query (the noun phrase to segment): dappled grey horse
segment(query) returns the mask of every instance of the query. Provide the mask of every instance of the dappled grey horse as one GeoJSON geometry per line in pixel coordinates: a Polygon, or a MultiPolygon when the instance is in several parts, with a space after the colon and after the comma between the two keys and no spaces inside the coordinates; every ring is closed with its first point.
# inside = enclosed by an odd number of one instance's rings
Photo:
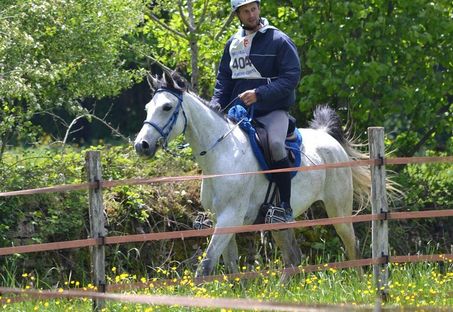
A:
{"type": "MultiPolygon", "coordinates": [[[[196,160],[204,174],[224,174],[259,171],[261,168],[251,148],[247,135],[231,121],[218,112],[211,109],[206,103],[193,93],[188,91],[180,80],[165,75],[160,79],[153,79],[153,86],[156,91],[152,99],[146,106],[147,115],[142,128],[135,140],[135,148],[138,154],[153,157],[159,147],[166,147],[167,143],[183,133],[191,147],[196,160]],[[224,137],[222,141],[216,144],[220,137],[224,137]]],[[[368,200],[370,189],[370,171],[365,167],[350,167],[322,170],[298,172],[292,181],[293,194],[290,202],[296,218],[316,202],[321,202],[325,208],[329,217],[350,216],[353,212],[353,199],[363,202],[368,200]]],[[[264,200],[268,184],[264,174],[252,174],[250,175],[231,175],[202,180],[201,201],[204,209],[211,211],[215,217],[215,227],[230,227],[253,223],[257,217],[260,207],[264,200]]],[[[332,109],[324,106],[317,109],[310,128],[299,129],[303,139],[302,166],[306,166],[349,161],[363,156],[354,147],[353,143],[344,136],[338,117],[332,109]]],[[[233,272],[237,272],[238,250],[234,234],[218,234],[214,232],[204,257],[197,270],[197,276],[211,274],[221,254],[226,266],[233,272]]],[[[295,266],[301,263],[301,252],[295,241],[294,230],[272,231],[273,238],[282,252],[283,260],[286,266],[295,266]]],[[[348,258],[352,260],[359,257],[357,242],[352,223],[333,225],[344,244],[348,258]]]]}

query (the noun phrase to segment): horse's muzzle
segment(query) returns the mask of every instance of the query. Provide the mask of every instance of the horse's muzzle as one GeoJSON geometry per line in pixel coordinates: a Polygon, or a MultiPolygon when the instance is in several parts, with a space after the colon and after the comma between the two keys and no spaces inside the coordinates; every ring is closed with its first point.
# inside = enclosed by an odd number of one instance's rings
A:
{"type": "Polygon", "coordinates": [[[150,157],[154,156],[157,147],[156,146],[152,147],[146,140],[142,140],[142,141],[135,142],[134,147],[137,153],[138,154],[142,156],[146,156],[150,157]]]}

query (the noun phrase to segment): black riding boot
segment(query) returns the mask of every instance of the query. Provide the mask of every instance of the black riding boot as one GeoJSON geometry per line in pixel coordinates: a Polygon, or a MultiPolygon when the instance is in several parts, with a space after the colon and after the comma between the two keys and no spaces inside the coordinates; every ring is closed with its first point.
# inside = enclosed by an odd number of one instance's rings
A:
{"type": "MultiPolygon", "coordinates": [[[[278,173],[273,173],[272,176],[273,181],[275,182],[279,190],[280,198],[280,202],[281,200],[280,206],[285,209],[285,216],[287,222],[294,221],[294,218],[291,206],[290,207],[291,187],[291,172],[280,172],[278,173]]],[[[281,169],[290,167],[290,163],[288,157],[282,159],[273,163],[272,165],[272,169],[281,169]]]]}

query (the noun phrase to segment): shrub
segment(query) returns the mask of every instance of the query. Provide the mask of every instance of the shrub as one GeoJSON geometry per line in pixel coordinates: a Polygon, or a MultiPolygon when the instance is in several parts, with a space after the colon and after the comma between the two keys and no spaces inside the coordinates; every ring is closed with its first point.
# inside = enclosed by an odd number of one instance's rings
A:
{"type": "MultiPolygon", "coordinates": [[[[403,199],[395,203],[395,210],[406,211],[433,210],[450,209],[453,205],[453,198],[451,191],[453,188],[453,169],[450,163],[435,163],[433,164],[410,164],[404,167],[397,178],[405,195],[403,199]]],[[[390,223],[390,231],[395,234],[390,236],[390,244],[398,254],[403,254],[420,252],[423,253],[436,251],[443,253],[450,253],[453,245],[453,220],[450,218],[433,218],[429,219],[423,219],[392,221],[390,223]]],[[[427,155],[434,156],[434,153],[428,152],[427,155]]]]}
{"type": "MultiPolygon", "coordinates": [[[[160,153],[153,161],[138,158],[130,146],[98,146],[85,149],[66,147],[64,153],[57,149],[46,147],[35,149],[19,149],[5,155],[4,161],[0,163],[0,183],[3,191],[19,190],[65,184],[85,182],[84,157],[86,150],[101,150],[103,180],[113,180],[142,177],[182,175],[186,172],[197,171],[197,167],[184,150],[182,158],[160,153]]],[[[0,246],[4,247],[8,246],[82,239],[89,237],[88,202],[86,190],[0,198],[0,246]]],[[[183,184],[167,184],[136,186],[121,186],[104,190],[104,203],[107,214],[107,224],[109,235],[121,235],[163,231],[173,229],[187,229],[186,224],[190,224],[195,210],[199,210],[199,180],[183,184]]],[[[89,271],[89,262],[88,249],[17,255],[11,256],[17,261],[16,265],[25,271],[36,270],[43,272],[49,270],[50,278],[61,272],[75,271],[79,274],[89,271]]],[[[139,266],[139,261],[131,261],[128,256],[133,249],[142,255],[141,262],[145,261],[149,264],[157,264],[168,258],[168,252],[152,253],[145,257],[149,250],[160,250],[169,243],[165,241],[159,249],[151,248],[146,244],[137,248],[136,244],[107,248],[108,261],[124,261],[115,265],[119,267],[129,265],[139,266]]],[[[56,281],[62,276],[55,276],[56,281]]]]}

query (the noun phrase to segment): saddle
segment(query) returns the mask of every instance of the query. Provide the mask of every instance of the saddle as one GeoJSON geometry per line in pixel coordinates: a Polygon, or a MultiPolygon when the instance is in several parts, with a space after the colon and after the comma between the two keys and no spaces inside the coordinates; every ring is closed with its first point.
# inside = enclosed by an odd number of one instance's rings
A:
{"type": "MultiPolygon", "coordinates": [[[[285,144],[287,147],[287,155],[291,165],[294,167],[296,162],[296,150],[299,149],[300,145],[298,141],[300,134],[296,126],[296,121],[294,117],[290,115],[285,144]],[[295,144],[297,146],[291,146],[295,144]],[[295,150],[292,148],[297,148],[295,150]]],[[[268,133],[266,129],[262,124],[255,120],[251,122],[255,129],[256,133],[255,138],[262,152],[266,162],[269,167],[272,161],[271,157],[271,153],[269,145],[268,133]]]]}
{"type": "MultiPolygon", "coordinates": [[[[239,126],[247,133],[253,151],[259,163],[262,170],[269,170],[271,167],[271,156],[267,130],[260,123],[255,120],[251,121],[248,117],[248,114],[244,107],[240,105],[234,105],[229,111],[227,115],[235,121],[243,120],[239,126]]],[[[301,163],[301,153],[302,137],[299,130],[296,127],[294,117],[290,116],[288,129],[287,132],[287,138],[285,142],[288,156],[292,167],[299,167],[301,163]]],[[[266,174],[267,180],[272,181],[270,174],[266,174]]],[[[297,173],[297,171],[291,172],[291,177],[294,177],[297,173]]]]}

